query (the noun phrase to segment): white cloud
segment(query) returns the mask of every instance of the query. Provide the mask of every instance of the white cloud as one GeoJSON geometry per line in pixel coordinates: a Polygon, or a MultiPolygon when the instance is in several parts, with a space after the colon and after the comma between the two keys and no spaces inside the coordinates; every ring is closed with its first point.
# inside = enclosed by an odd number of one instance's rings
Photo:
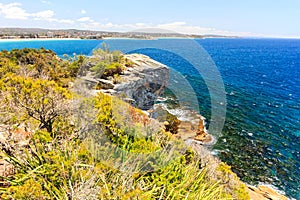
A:
{"type": "Polygon", "coordinates": [[[225,31],[215,30],[217,29],[207,27],[193,26],[189,25],[185,22],[171,22],[173,23],[160,24],[155,27],[158,28],[165,29],[180,33],[189,34],[196,34],[200,35],[207,34],[216,34],[225,35],[232,34],[232,33],[225,31]]]}
{"type": "Polygon", "coordinates": [[[175,27],[182,26],[186,25],[186,22],[185,22],[179,21],[181,22],[174,22],[170,23],[162,24],[157,25],[157,27],[168,27],[166,28],[171,27],[175,27]]]}
{"type": "Polygon", "coordinates": [[[41,11],[36,13],[32,13],[31,16],[33,16],[35,20],[47,20],[52,19],[54,15],[54,11],[50,10],[44,10],[46,11],[41,11]]]}
{"type": "Polygon", "coordinates": [[[65,24],[74,24],[75,23],[74,20],[64,19],[59,19],[61,20],[57,20],[57,22],[65,24]]]}
{"type": "Polygon", "coordinates": [[[26,20],[31,15],[25,11],[25,10],[20,7],[22,5],[19,3],[10,3],[8,4],[0,4],[0,14],[3,14],[5,18],[10,19],[15,19],[26,20]]]}
{"type": "Polygon", "coordinates": [[[209,27],[204,27],[189,25],[185,22],[172,22],[174,23],[160,24],[155,27],[160,28],[166,29],[179,33],[187,34],[204,35],[213,35],[232,36],[247,36],[260,37],[263,35],[261,34],[256,34],[249,32],[237,32],[225,30],[220,30],[215,28],[209,27]]]}
{"type": "Polygon", "coordinates": [[[172,33],[192,34],[201,35],[212,35],[235,36],[262,36],[262,35],[250,33],[251,32],[235,32],[224,30],[219,30],[214,28],[208,27],[193,26],[188,24],[182,21],[160,24],[155,24],[157,25],[143,23],[125,24],[115,24],[111,22],[104,23],[94,22],[89,23],[88,20],[82,20],[79,22],[86,22],[80,24],[80,28],[88,29],[93,30],[116,31],[126,32],[128,31],[149,32],[172,33]]]}
{"type": "MultiPolygon", "coordinates": [[[[25,10],[21,7],[22,5],[21,3],[17,3],[1,4],[0,2],[0,17],[2,14],[5,18],[9,19],[26,20],[32,19],[34,20],[38,20],[50,22],[55,22],[65,24],[75,24],[74,20],[68,19],[60,19],[54,18],[55,14],[53,10],[47,10],[41,11],[34,13],[30,13],[25,10]]],[[[44,3],[51,3],[48,1],[41,1],[44,3]]],[[[93,21],[89,19],[89,23],[93,21]]]]}
{"type": "MultiPolygon", "coordinates": [[[[22,4],[17,2],[5,4],[0,3],[0,17],[3,16],[8,19],[25,20],[30,20],[30,19],[43,21],[48,22],[54,22],[62,24],[66,24],[75,26],[76,28],[85,29],[95,30],[114,31],[126,32],[131,31],[150,31],[152,30],[146,28],[152,28],[153,32],[172,32],[188,34],[193,34],[202,35],[209,34],[231,36],[263,36],[247,32],[235,32],[224,30],[220,30],[213,28],[190,25],[183,21],[177,21],[168,23],[158,24],[137,23],[127,24],[116,24],[108,21],[108,19],[104,19],[105,23],[101,23],[94,20],[89,17],[83,17],[76,20],[68,19],[59,19],[55,18],[55,13],[51,10],[46,10],[33,13],[28,12],[22,8],[22,4]]],[[[79,12],[82,14],[87,14],[86,10],[83,9],[79,12]]],[[[48,3],[50,1],[44,0],[40,1],[44,3],[48,3]]]]}
{"type": "Polygon", "coordinates": [[[76,20],[79,22],[91,22],[93,21],[89,18],[91,17],[83,17],[76,20]]]}

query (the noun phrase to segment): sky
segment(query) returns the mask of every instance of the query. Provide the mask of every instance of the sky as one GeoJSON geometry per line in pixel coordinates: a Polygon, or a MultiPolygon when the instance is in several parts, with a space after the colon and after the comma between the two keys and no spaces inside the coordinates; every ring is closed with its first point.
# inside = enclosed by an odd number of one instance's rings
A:
{"type": "Polygon", "coordinates": [[[84,0],[86,1],[75,0],[0,0],[0,27],[46,28],[53,29],[70,29],[68,28],[107,31],[116,31],[125,32],[140,29],[152,28],[168,30],[180,33],[193,34],[214,34],[259,37],[277,37],[300,38],[300,0],[147,0],[115,0],[111,1],[107,0],[84,0]]]}

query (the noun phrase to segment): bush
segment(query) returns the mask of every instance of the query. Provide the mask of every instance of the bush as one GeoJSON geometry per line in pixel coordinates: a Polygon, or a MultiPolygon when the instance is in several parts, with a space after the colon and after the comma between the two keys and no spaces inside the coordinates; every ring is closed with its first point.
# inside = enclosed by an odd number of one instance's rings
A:
{"type": "Polygon", "coordinates": [[[113,63],[105,67],[105,69],[103,75],[100,77],[103,78],[112,77],[117,74],[118,75],[122,73],[123,72],[123,68],[122,64],[118,63],[113,63]]]}
{"type": "Polygon", "coordinates": [[[93,66],[89,69],[96,74],[94,75],[98,78],[102,78],[107,79],[108,77],[112,77],[115,75],[119,75],[122,73],[127,62],[124,60],[122,52],[116,50],[111,52],[108,48],[104,42],[103,47],[103,49],[95,49],[93,52],[93,56],[88,59],[88,63],[93,63],[94,66],[93,66]]]}
{"type": "MultiPolygon", "coordinates": [[[[1,113],[7,115],[5,119],[9,118],[6,124],[10,130],[22,123],[33,124],[40,121],[40,126],[30,130],[30,137],[21,148],[9,140],[2,144],[1,154],[5,160],[13,166],[15,173],[11,176],[2,176],[0,194],[2,199],[205,199],[248,199],[243,185],[228,186],[227,181],[234,178],[239,183],[236,175],[225,165],[220,165],[217,170],[219,179],[211,178],[207,172],[211,166],[202,167],[202,161],[197,158],[192,150],[186,147],[183,142],[172,137],[170,133],[164,131],[159,125],[140,110],[133,107],[118,98],[99,93],[94,99],[84,99],[81,103],[81,96],[73,94],[61,84],[63,77],[71,77],[75,75],[77,70],[77,64],[69,65],[68,61],[54,60],[55,54],[47,49],[35,50],[25,49],[21,51],[0,52],[0,63],[4,65],[0,69],[1,113]],[[60,106],[68,102],[72,95],[79,102],[77,108],[79,112],[72,115],[60,106]],[[42,80],[39,75],[39,69],[51,78],[42,80]],[[27,71],[20,71],[20,67],[17,62],[24,64],[27,71]],[[44,128],[45,122],[46,118],[53,128],[44,128]],[[61,69],[51,69],[54,62],[61,69]],[[55,76],[55,70],[59,70],[60,74],[55,76]],[[17,122],[9,124],[8,121],[17,122]]],[[[121,73],[122,64],[116,62],[105,66],[106,75],[111,76],[121,73]]],[[[103,56],[107,55],[108,49],[99,53],[103,56]]],[[[118,58],[112,56],[113,61],[118,58]]],[[[172,121],[173,117],[167,117],[172,121]]]]}
{"type": "Polygon", "coordinates": [[[85,58],[81,56],[76,57],[76,59],[72,61],[64,60],[60,59],[53,51],[44,49],[45,48],[37,49],[31,49],[26,48],[19,50],[15,49],[10,52],[6,51],[0,51],[0,67],[1,65],[0,74],[0,78],[2,78],[6,75],[10,73],[11,74],[20,75],[25,77],[29,77],[37,79],[43,79],[52,80],[56,82],[62,86],[67,87],[68,82],[73,80],[77,75],[79,69],[83,63],[85,58]]]}

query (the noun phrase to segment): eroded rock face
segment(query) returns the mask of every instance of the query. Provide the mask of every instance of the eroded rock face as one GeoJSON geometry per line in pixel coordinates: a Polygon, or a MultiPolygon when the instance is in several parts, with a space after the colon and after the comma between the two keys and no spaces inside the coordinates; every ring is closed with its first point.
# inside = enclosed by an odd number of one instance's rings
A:
{"type": "Polygon", "coordinates": [[[153,107],[155,100],[156,102],[157,97],[163,94],[169,82],[169,68],[166,66],[154,60],[147,56],[140,54],[128,54],[123,57],[134,64],[130,67],[126,67],[122,74],[120,75],[118,83],[114,83],[113,78],[109,79],[111,80],[100,79],[88,73],[85,74],[80,78],[84,81],[85,85],[90,91],[93,94],[100,90],[101,92],[106,93],[117,96],[122,99],[128,102],[134,106],[143,110],[148,110],[153,107]],[[96,91],[93,91],[93,88],[96,88],[96,91]]]}
{"type": "Polygon", "coordinates": [[[84,66],[80,78],[84,81],[84,86],[80,86],[81,91],[83,87],[88,89],[90,95],[94,95],[99,91],[109,94],[117,96],[135,107],[139,108],[143,110],[148,110],[152,108],[158,96],[163,94],[169,82],[170,76],[169,74],[170,72],[168,67],[154,60],[147,56],[140,54],[129,54],[124,56],[124,58],[133,64],[130,67],[122,66],[126,69],[119,76],[117,81],[114,80],[114,77],[110,77],[110,79],[103,79],[97,78],[97,76],[87,70],[92,67],[96,63],[88,63],[84,66]]]}
{"type": "Polygon", "coordinates": [[[121,83],[115,85],[113,89],[115,91],[114,94],[128,99],[131,99],[130,103],[134,106],[143,110],[148,110],[153,106],[155,101],[157,97],[163,94],[169,82],[169,68],[166,66],[152,59],[147,56],[139,54],[131,54],[123,56],[134,63],[133,67],[127,68],[121,76],[121,83]]]}

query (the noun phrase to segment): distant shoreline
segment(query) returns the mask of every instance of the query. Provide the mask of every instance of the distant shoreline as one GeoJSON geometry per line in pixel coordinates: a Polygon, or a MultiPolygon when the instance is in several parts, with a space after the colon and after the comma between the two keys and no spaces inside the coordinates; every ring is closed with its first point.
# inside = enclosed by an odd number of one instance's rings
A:
{"type": "Polygon", "coordinates": [[[43,41],[47,40],[51,41],[60,40],[84,40],[80,38],[29,38],[23,39],[25,38],[20,38],[18,39],[0,39],[0,42],[11,42],[26,41],[43,41]]]}
{"type": "Polygon", "coordinates": [[[263,38],[249,37],[221,37],[223,36],[217,37],[204,37],[200,38],[196,37],[175,37],[169,36],[171,37],[158,37],[144,38],[118,37],[104,37],[100,39],[92,39],[72,38],[22,38],[6,39],[0,38],[0,42],[17,42],[44,41],[57,41],[76,40],[100,40],[98,41],[105,40],[150,40],[169,39],[201,39],[199,40],[208,39],[276,39],[283,39],[300,40],[300,38],[267,38],[261,37],[263,38]]]}
{"type": "MultiPolygon", "coordinates": [[[[183,37],[185,36],[179,37],[173,37],[169,36],[171,37],[160,37],[142,38],[120,37],[104,37],[101,39],[91,39],[73,38],[20,38],[8,39],[4,39],[0,38],[0,42],[9,42],[28,41],[48,41],[67,40],[150,40],[167,39],[204,39],[213,38],[211,39],[217,38],[215,39],[224,38],[230,38],[228,37],[205,37],[201,38],[195,37],[187,37],[189,36],[183,37]]],[[[231,37],[232,39],[237,38],[235,37],[231,37]]]]}

